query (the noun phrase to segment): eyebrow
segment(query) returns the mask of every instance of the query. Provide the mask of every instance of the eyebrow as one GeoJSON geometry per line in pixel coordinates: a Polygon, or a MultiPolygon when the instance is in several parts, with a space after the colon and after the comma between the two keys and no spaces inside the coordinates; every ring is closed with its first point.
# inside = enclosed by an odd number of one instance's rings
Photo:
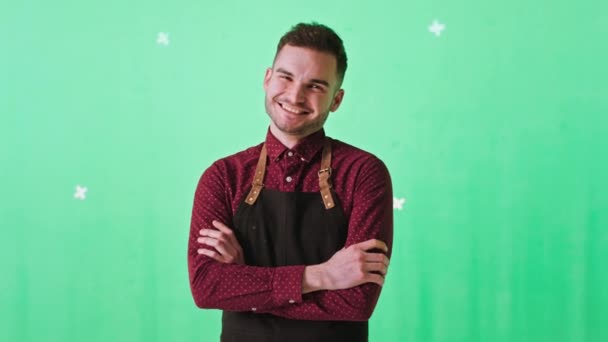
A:
{"type": "MultiPolygon", "coordinates": [[[[319,79],[311,79],[310,82],[319,84],[329,87],[329,83],[327,81],[319,79]]],[[[282,68],[277,68],[276,72],[282,73],[292,77],[294,76],[293,73],[290,72],[282,68]]]]}

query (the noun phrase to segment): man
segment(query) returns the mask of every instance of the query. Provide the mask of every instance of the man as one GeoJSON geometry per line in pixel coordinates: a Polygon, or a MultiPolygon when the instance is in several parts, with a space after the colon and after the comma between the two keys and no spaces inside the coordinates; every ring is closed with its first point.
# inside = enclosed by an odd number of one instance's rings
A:
{"type": "Polygon", "coordinates": [[[188,249],[188,261],[191,290],[197,307],[223,309],[221,341],[368,341],[368,321],[377,302],[387,269],[391,251],[393,222],[391,180],[385,165],[373,155],[342,142],[325,136],[323,126],[330,112],[337,111],[345,93],[341,87],[348,61],[341,40],[329,27],[314,23],[296,25],[280,39],[272,68],[266,70],[264,81],[266,111],[271,119],[265,142],[217,161],[203,173],[195,193],[188,249]]]}

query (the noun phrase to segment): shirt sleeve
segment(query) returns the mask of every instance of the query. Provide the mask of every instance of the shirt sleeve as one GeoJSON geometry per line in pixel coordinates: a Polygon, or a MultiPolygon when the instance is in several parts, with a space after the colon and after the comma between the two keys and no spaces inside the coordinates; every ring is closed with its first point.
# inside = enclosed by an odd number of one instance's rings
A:
{"type": "MultiPolygon", "coordinates": [[[[392,251],[393,229],[393,200],[391,179],[386,166],[379,159],[372,157],[365,163],[356,179],[354,190],[353,204],[345,247],[374,238],[384,241],[388,247],[387,257],[390,257],[392,251]]],[[[366,283],[359,286],[344,290],[318,291],[302,295],[300,300],[269,309],[260,311],[291,319],[316,320],[333,320],[366,321],[370,318],[380,295],[381,287],[374,283],[366,283]]]]}
{"type": "Polygon", "coordinates": [[[190,286],[195,304],[201,308],[208,308],[232,311],[263,311],[289,303],[302,300],[302,281],[305,265],[274,267],[275,268],[221,263],[196,251],[202,246],[197,241],[200,230],[204,228],[216,229],[210,224],[214,219],[229,225],[232,221],[232,212],[226,183],[222,177],[227,173],[222,168],[221,163],[216,162],[204,172],[200,179],[195,192],[188,244],[188,267],[190,286]]]}

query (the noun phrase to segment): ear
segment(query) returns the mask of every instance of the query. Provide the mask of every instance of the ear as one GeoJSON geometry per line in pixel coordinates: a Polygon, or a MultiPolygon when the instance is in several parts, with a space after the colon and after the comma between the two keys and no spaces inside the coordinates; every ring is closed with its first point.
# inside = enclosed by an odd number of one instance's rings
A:
{"type": "Polygon", "coordinates": [[[263,87],[265,91],[266,91],[272,75],[272,68],[267,68],[265,74],[263,83],[263,87]]]}
{"type": "Polygon", "coordinates": [[[335,95],[332,101],[332,103],[330,107],[330,111],[333,112],[335,112],[339,107],[343,99],[344,94],[344,90],[343,89],[339,89],[335,95]]]}

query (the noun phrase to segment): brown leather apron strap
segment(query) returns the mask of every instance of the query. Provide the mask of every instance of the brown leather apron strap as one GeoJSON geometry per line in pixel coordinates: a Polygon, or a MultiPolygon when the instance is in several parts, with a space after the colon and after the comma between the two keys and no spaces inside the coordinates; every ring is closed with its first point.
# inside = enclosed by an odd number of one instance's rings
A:
{"type": "MultiPolygon", "coordinates": [[[[331,146],[331,142],[329,139],[325,139],[322,153],[321,168],[318,172],[319,180],[319,186],[322,200],[326,209],[332,209],[335,205],[331,191],[331,184],[330,179],[332,171],[331,168],[331,155],[332,151],[331,146]]],[[[263,183],[266,167],[267,152],[265,143],[262,148],[256,169],[254,178],[251,189],[245,200],[249,205],[253,205],[256,201],[264,185],[263,183]]]]}
{"type": "Polygon", "coordinates": [[[249,205],[253,205],[257,199],[264,185],[263,183],[266,167],[267,152],[265,144],[262,147],[262,148],[256,169],[254,178],[251,189],[245,200],[249,205]]]}
{"type": "Polygon", "coordinates": [[[331,143],[330,139],[326,138],[324,144],[322,153],[321,168],[318,172],[319,178],[319,185],[322,198],[324,204],[326,209],[330,209],[334,207],[335,203],[332,195],[330,190],[332,186],[331,185],[330,179],[332,171],[331,166],[331,143]]]}

